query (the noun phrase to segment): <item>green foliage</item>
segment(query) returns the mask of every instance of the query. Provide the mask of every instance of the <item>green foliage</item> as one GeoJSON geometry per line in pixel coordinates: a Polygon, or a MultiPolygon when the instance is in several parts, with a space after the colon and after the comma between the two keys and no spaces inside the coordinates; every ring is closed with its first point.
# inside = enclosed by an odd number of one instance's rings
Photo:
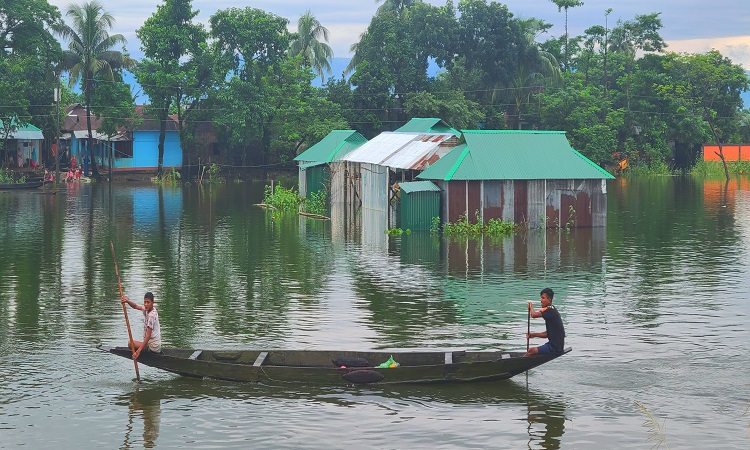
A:
{"type": "Polygon", "coordinates": [[[624,177],[635,176],[658,175],[665,176],[672,175],[675,173],[664,161],[658,160],[653,160],[650,164],[644,162],[636,164],[631,164],[620,174],[624,177]]]}
{"type": "Polygon", "coordinates": [[[27,181],[25,175],[19,174],[8,168],[0,168],[0,183],[4,184],[8,184],[23,183],[27,181]]]}
{"type": "Polygon", "coordinates": [[[221,176],[221,167],[213,162],[210,166],[204,166],[202,170],[203,170],[203,174],[201,177],[202,180],[204,174],[206,177],[206,181],[210,183],[222,183],[226,180],[221,176]]]}
{"type": "Polygon", "coordinates": [[[392,229],[385,230],[385,234],[389,235],[390,236],[400,236],[403,234],[407,234],[407,235],[411,234],[411,230],[407,228],[408,229],[404,230],[400,228],[390,228],[392,229]]]}
{"type": "Polygon", "coordinates": [[[440,217],[436,216],[432,218],[431,223],[430,230],[430,234],[434,236],[440,234],[441,230],[441,226],[440,217]]]}
{"type": "Polygon", "coordinates": [[[448,237],[461,238],[475,238],[484,235],[491,237],[501,237],[511,234],[516,231],[519,227],[515,224],[509,221],[504,221],[501,219],[491,219],[486,223],[482,222],[478,209],[475,213],[476,219],[476,223],[471,223],[465,214],[460,216],[456,222],[448,222],[443,225],[443,234],[448,237]]]}
{"type": "MultiPolygon", "coordinates": [[[[690,174],[711,177],[723,177],[725,176],[723,164],[719,161],[707,161],[699,160],[690,172],[690,174]]],[[[737,175],[746,175],[750,174],[750,161],[745,161],[739,162],[736,161],[732,162],[727,162],[727,168],[730,174],[737,175]]]]}
{"type": "Polygon", "coordinates": [[[270,205],[281,211],[299,211],[299,206],[301,202],[301,199],[298,194],[293,188],[287,189],[278,184],[274,186],[265,185],[264,190],[264,198],[263,203],[270,205]]]}
{"type": "Polygon", "coordinates": [[[156,183],[164,185],[177,185],[181,178],[181,174],[172,166],[171,170],[164,173],[161,178],[156,178],[156,183]]]}
{"type": "Polygon", "coordinates": [[[321,191],[310,193],[307,199],[304,200],[303,205],[304,211],[311,214],[315,214],[323,216],[327,215],[327,193],[323,190],[319,190],[321,191]]]}
{"type": "Polygon", "coordinates": [[[407,95],[405,103],[406,112],[409,117],[428,117],[441,118],[456,129],[476,129],[483,116],[482,110],[476,102],[466,99],[462,92],[454,90],[439,93],[437,95],[427,92],[419,92],[407,95]]]}

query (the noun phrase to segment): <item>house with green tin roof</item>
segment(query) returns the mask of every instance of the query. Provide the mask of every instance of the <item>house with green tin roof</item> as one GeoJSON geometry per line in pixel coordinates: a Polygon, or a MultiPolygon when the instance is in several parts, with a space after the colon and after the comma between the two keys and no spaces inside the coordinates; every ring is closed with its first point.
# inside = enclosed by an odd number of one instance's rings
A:
{"type": "Polygon", "coordinates": [[[408,132],[431,133],[451,133],[458,137],[462,133],[446,124],[442,119],[436,118],[412,118],[411,120],[401,127],[395,130],[395,132],[408,132]]]}
{"type": "Polygon", "coordinates": [[[14,120],[9,122],[4,122],[0,119],[0,142],[4,143],[3,161],[4,165],[11,167],[34,167],[42,161],[42,146],[44,139],[41,129],[29,123],[19,124],[14,120]],[[7,123],[12,124],[6,128],[7,123]],[[8,164],[12,160],[13,164],[8,164]]]}
{"type": "Polygon", "coordinates": [[[293,159],[299,163],[299,192],[302,197],[306,197],[310,194],[327,188],[331,173],[329,163],[339,160],[343,156],[367,142],[366,138],[358,132],[351,130],[333,130],[321,140],[293,159]]]}
{"type": "Polygon", "coordinates": [[[442,190],[441,207],[441,221],[455,222],[466,216],[470,221],[500,219],[532,227],[597,227],[606,225],[606,181],[614,177],[570,146],[563,131],[508,130],[464,130],[459,145],[418,175],[418,179],[434,181],[442,190]]]}

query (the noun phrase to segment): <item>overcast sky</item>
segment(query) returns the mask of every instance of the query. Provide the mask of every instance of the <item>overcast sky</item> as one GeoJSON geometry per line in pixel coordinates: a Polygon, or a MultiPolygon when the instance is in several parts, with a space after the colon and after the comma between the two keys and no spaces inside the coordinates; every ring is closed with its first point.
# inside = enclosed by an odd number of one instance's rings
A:
{"type": "MultiPolygon", "coordinates": [[[[750,71],[750,2],[746,0],[607,0],[584,0],[584,5],[569,10],[568,26],[570,35],[580,35],[587,28],[596,24],[604,25],[604,10],[612,8],[608,23],[610,29],[619,19],[629,20],[640,14],[659,12],[664,26],[660,34],[668,42],[668,50],[679,52],[704,52],[713,48],[750,71]]],[[[330,32],[330,43],[336,57],[351,58],[349,48],[366,28],[380,3],[370,0],[275,0],[271,1],[193,0],[193,8],[201,11],[196,20],[206,23],[211,15],[219,9],[254,7],[288,18],[290,22],[290,30],[294,32],[299,16],[309,9],[330,32]]],[[[122,33],[128,40],[128,49],[135,58],[142,56],[135,32],[156,10],[156,5],[162,3],[155,0],[98,0],[117,20],[113,33],[122,33]]],[[[550,36],[564,35],[564,12],[559,12],[552,0],[509,0],[504,2],[517,17],[537,17],[553,24],[550,36]]],[[[48,0],[52,4],[58,6],[63,14],[69,4],[84,1],[48,0]]],[[[426,0],[431,4],[444,5],[446,0],[426,0]]]]}

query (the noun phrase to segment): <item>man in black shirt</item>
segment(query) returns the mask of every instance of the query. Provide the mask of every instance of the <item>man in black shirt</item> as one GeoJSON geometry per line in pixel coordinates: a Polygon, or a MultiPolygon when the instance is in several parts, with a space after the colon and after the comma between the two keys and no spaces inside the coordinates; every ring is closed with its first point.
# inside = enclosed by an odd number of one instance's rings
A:
{"type": "Polygon", "coordinates": [[[547,331],[538,333],[527,333],[527,338],[547,338],[548,342],[538,347],[530,347],[525,356],[530,356],[538,354],[543,354],[560,355],[563,353],[565,332],[561,317],[559,313],[552,305],[554,293],[551,288],[546,288],[541,291],[540,296],[542,309],[538,311],[534,310],[532,302],[528,302],[529,313],[530,317],[537,318],[544,318],[547,331]]]}

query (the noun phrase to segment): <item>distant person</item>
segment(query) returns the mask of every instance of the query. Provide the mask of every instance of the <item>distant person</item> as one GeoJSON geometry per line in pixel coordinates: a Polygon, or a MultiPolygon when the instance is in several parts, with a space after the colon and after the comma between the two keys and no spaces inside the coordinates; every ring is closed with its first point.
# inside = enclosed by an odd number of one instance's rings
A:
{"type": "Polygon", "coordinates": [[[66,182],[70,182],[74,181],[74,176],[73,169],[71,168],[68,169],[67,175],[65,179],[66,182]]]}
{"type": "Polygon", "coordinates": [[[88,155],[89,154],[86,154],[83,159],[83,172],[85,177],[88,177],[89,175],[89,169],[90,159],[88,155]]]}
{"type": "Polygon", "coordinates": [[[531,347],[524,356],[531,356],[539,354],[556,355],[562,355],[564,347],[565,330],[560,314],[552,304],[554,293],[551,288],[544,288],[540,294],[540,298],[542,309],[538,311],[534,310],[532,302],[528,302],[528,306],[530,317],[535,318],[544,318],[547,331],[535,333],[527,333],[527,339],[534,338],[547,338],[548,342],[538,347],[531,347]]]}
{"type": "Polygon", "coordinates": [[[70,162],[69,167],[73,170],[75,170],[77,167],[76,160],[75,156],[71,154],[70,162]]]}
{"type": "Polygon", "coordinates": [[[36,168],[36,161],[37,157],[36,152],[36,148],[34,147],[32,147],[31,156],[31,162],[34,168],[35,166],[36,168]]]}
{"type": "Polygon", "coordinates": [[[158,313],[154,306],[154,297],[152,292],[146,292],[143,305],[139,305],[133,302],[123,295],[121,298],[121,303],[126,303],[131,307],[142,311],[144,316],[144,336],[143,341],[134,341],[134,347],[133,360],[137,360],[140,355],[144,350],[156,353],[161,353],[160,325],[158,313]]]}

